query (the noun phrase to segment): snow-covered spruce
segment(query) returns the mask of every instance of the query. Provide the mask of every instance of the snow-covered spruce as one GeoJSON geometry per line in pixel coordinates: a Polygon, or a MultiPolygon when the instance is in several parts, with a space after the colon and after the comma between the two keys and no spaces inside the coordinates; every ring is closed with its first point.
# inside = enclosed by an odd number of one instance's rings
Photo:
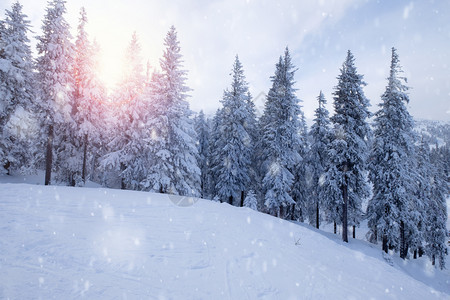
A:
{"type": "Polygon", "coordinates": [[[232,81],[231,88],[224,91],[222,102],[221,116],[218,130],[220,134],[215,142],[216,146],[215,153],[218,157],[220,163],[215,166],[215,170],[217,177],[216,190],[221,200],[236,205],[243,206],[245,194],[250,188],[252,169],[253,147],[254,143],[251,132],[250,133],[246,124],[255,124],[250,119],[255,117],[250,112],[248,105],[251,101],[251,97],[248,90],[248,85],[246,81],[242,65],[239,60],[238,56],[236,56],[232,71],[232,81]]]}
{"type": "Polygon", "coordinates": [[[77,38],[75,44],[75,53],[73,67],[74,79],[75,83],[74,98],[75,106],[73,112],[76,125],[75,142],[77,148],[83,150],[77,152],[79,171],[78,169],[79,179],[83,182],[77,182],[77,184],[84,183],[90,176],[89,172],[92,168],[88,167],[94,163],[94,156],[101,144],[100,131],[102,122],[103,103],[106,97],[106,92],[104,87],[98,77],[98,64],[97,60],[99,48],[90,43],[85,27],[88,22],[85,9],[81,7],[77,38]]]}
{"type": "Polygon", "coordinates": [[[72,37],[69,30],[69,25],[63,16],[66,12],[65,1],[61,0],[54,0],[48,3],[42,27],[42,35],[38,37],[37,47],[38,51],[37,65],[40,96],[37,99],[39,116],[42,123],[40,135],[46,140],[46,165],[45,185],[51,184],[51,174],[53,169],[57,170],[57,175],[67,183],[74,183],[74,173],[79,170],[72,159],[75,154],[74,135],[75,123],[72,117],[72,113],[74,108],[73,97],[74,82],[71,66],[74,54],[73,44],[71,42],[72,37]]]}
{"type": "Polygon", "coordinates": [[[323,188],[323,177],[329,162],[327,148],[331,138],[329,114],[328,110],[326,108],[326,100],[321,90],[317,98],[318,102],[318,107],[315,111],[315,117],[314,122],[309,133],[311,140],[311,144],[307,159],[308,161],[308,168],[310,172],[310,183],[308,207],[308,215],[309,223],[317,228],[319,228],[321,216],[320,212],[324,205],[326,199],[321,191],[323,188]]]}
{"type": "Polygon", "coordinates": [[[244,206],[257,211],[258,209],[258,202],[255,194],[253,190],[249,190],[246,197],[245,198],[244,203],[243,207],[244,206]]]}
{"type": "Polygon", "coordinates": [[[209,165],[210,167],[210,152],[209,139],[210,131],[209,124],[205,118],[204,112],[200,110],[200,112],[195,118],[195,129],[197,136],[197,143],[198,157],[197,159],[199,168],[201,172],[200,181],[200,196],[203,198],[209,198],[210,194],[209,185],[210,187],[209,165]]]}
{"type": "Polygon", "coordinates": [[[419,175],[417,182],[417,208],[413,208],[416,212],[410,222],[415,222],[416,227],[412,227],[418,231],[412,233],[407,236],[406,243],[414,252],[424,252],[430,258],[432,265],[436,265],[436,259],[441,269],[445,269],[445,255],[447,255],[447,233],[446,224],[447,218],[446,191],[446,187],[441,175],[439,168],[431,162],[430,152],[430,148],[427,142],[422,141],[418,147],[417,152],[417,168],[419,175]]]}
{"type": "Polygon", "coordinates": [[[220,149],[225,145],[221,144],[225,141],[220,137],[221,134],[220,127],[222,115],[222,109],[218,108],[210,122],[210,127],[211,131],[209,137],[210,156],[209,163],[208,173],[209,181],[208,189],[211,196],[219,201],[221,201],[217,191],[218,173],[220,167],[223,162],[220,157],[219,154],[220,149]]]}
{"type": "Polygon", "coordinates": [[[101,164],[103,171],[111,176],[117,175],[122,189],[140,189],[140,181],[146,177],[145,167],[148,163],[145,152],[147,145],[145,138],[147,133],[147,129],[144,125],[147,121],[149,108],[142,96],[145,85],[145,78],[141,55],[141,49],[138,38],[134,31],[125,53],[124,64],[124,71],[123,76],[116,89],[113,100],[114,104],[111,107],[111,122],[113,126],[109,129],[109,141],[107,145],[108,152],[102,157],[101,164]]]}
{"type": "Polygon", "coordinates": [[[374,139],[370,162],[370,177],[373,184],[373,196],[369,203],[367,211],[368,223],[371,230],[371,240],[382,240],[382,250],[387,253],[388,249],[394,249],[400,252],[400,256],[405,258],[407,254],[407,241],[409,237],[407,233],[415,234],[419,233],[419,215],[423,210],[413,204],[417,202],[416,181],[418,177],[416,165],[417,164],[414,143],[413,121],[407,110],[406,105],[409,101],[407,93],[408,87],[403,84],[407,79],[400,77],[401,69],[397,53],[393,47],[392,52],[392,58],[388,83],[380,104],[380,109],[376,114],[375,122],[374,139]]]}
{"type": "Polygon", "coordinates": [[[264,177],[262,182],[265,202],[264,203],[271,214],[284,217],[289,209],[295,202],[292,196],[292,191],[294,180],[294,174],[295,168],[301,159],[299,152],[301,146],[299,134],[301,127],[299,119],[301,112],[298,99],[295,94],[294,81],[294,74],[296,70],[291,61],[289,50],[286,48],[284,56],[280,58],[276,66],[275,74],[272,78],[272,86],[268,93],[267,100],[265,104],[264,112],[260,120],[261,139],[260,143],[261,155],[261,163],[262,173],[264,177]]]}
{"type": "Polygon", "coordinates": [[[0,174],[9,173],[13,170],[19,170],[23,172],[30,172],[36,168],[39,148],[36,139],[38,127],[33,113],[35,109],[33,102],[35,97],[35,77],[33,71],[33,60],[27,35],[30,31],[30,25],[26,15],[22,13],[22,5],[15,1],[10,10],[6,10],[6,15],[4,21],[0,22],[0,174]]]}
{"type": "Polygon", "coordinates": [[[150,163],[146,166],[148,175],[139,183],[145,190],[182,195],[198,196],[200,192],[200,171],[197,161],[196,133],[194,127],[193,121],[190,117],[192,113],[187,100],[189,88],[185,84],[187,72],[182,69],[182,57],[175,27],[172,26],[166,36],[164,43],[166,47],[163,57],[160,61],[161,73],[155,73],[146,94],[149,98],[150,112],[151,116],[145,125],[151,135],[145,139],[148,158],[150,163]]]}
{"type": "Polygon", "coordinates": [[[332,139],[328,152],[330,164],[326,172],[322,199],[328,199],[325,204],[328,220],[342,225],[342,240],[348,242],[347,226],[352,224],[355,233],[355,226],[358,226],[362,218],[362,199],[369,197],[370,189],[366,177],[366,162],[368,154],[368,140],[372,134],[367,120],[370,115],[368,110],[369,102],[363,91],[363,76],[357,73],[352,53],[348,51],[346,59],[341,69],[341,73],[338,77],[338,84],[335,88],[334,97],[334,107],[335,113],[331,118],[333,125],[332,139]]]}

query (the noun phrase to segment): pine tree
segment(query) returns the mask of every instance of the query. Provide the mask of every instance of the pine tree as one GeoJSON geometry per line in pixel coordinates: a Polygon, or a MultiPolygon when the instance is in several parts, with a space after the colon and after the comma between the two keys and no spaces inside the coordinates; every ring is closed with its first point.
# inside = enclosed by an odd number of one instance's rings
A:
{"type": "Polygon", "coordinates": [[[217,110],[211,122],[210,128],[211,128],[209,139],[210,155],[210,164],[208,173],[209,179],[209,184],[208,189],[211,197],[216,198],[220,201],[222,201],[218,195],[216,187],[217,185],[218,171],[222,163],[221,158],[219,154],[220,149],[221,149],[225,146],[221,144],[225,141],[221,139],[222,131],[221,133],[222,113],[222,109],[217,109],[217,110]]]}
{"type": "Polygon", "coordinates": [[[100,144],[98,126],[100,126],[101,120],[101,104],[104,98],[104,88],[98,78],[95,59],[99,50],[90,44],[85,28],[87,21],[85,9],[81,7],[77,39],[75,45],[74,71],[75,87],[74,95],[76,108],[73,116],[77,126],[76,135],[76,143],[78,147],[83,149],[83,152],[78,154],[81,158],[81,179],[84,183],[88,176],[88,163],[91,159],[92,155],[89,151],[92,146],[100,144]]]}
{"type": "Polygon", "coordinates": [[[262,130],[260,146],[262,159],[261,172],[264,176],[262,183],[265,196],[265,205],[271,214],[284,217],[284,209],[296,203],[292,197],[292,191],[294,180],[294,169],[301,160],[299,153],[300,145],[300,139],[299,134],[301,125],[299,121],[299,116],[301,112],[298,99],[295,94],[294,83],[294,76],[295,70],[287,47],[283,58],[281,56],[276,66],[275,74],[272,78],[272,87],[269,91],[263,115],[261,119],[262,130]]]}
{"type": "Polygon", "coordinates": [[[145,77],[143,73],[143,68],[141,54],[141,48],[138,39],[137,34],[134,32],[125,53],[123,78],[120,81],[113,100],[114,104],[112,108],[112,120],[108,121],[114,124],[109,133],[110,140],[107,146],[109,150],[107,154],[102,157],[101,162],[102,169],[107,170],[115,170],[120,180],[120,185],[122,189],[141,189],[140,183],[146,176],[144,153],[146,145],[145,139],[146,135],[145,133],[146,129],[145,125],[148,114],[147,100],[143,97],[145,86],[145,77]]]}
{"type": "Polygon", "coordinates": [[[253,190],[249,190],[246,197],[245,196],[244,204],[243,206],[257,211],[257,199],[255,194],[253,190]]]}
{"type": "Polygon", "coordinates": [[[320,224],[320,210],[326,200],[320,197],[324,195],[321,192],[323,188],[323,177],[329,162],[327,150],[328,150],[327,146],[330,142],[330,127],[329,113],[326,107],[326,100],[321,90],[318,97],[318,107],[315,111],[315,117],[314,122],[309,133],[311,140],[311,145],[308,157],[308,164],[311,174],[309,210],[309,218],[310,224],[318,228],[320,224]]]}
{"type": "MultiPolygon", "coordinates": [[[[68,24],[64,18],[66,10],[64,0],[52,0],[48,5],[42,28],[43,33],[38,39],[37,47],[39,56],[37,60],[38,77],[40,86],[40,93],[39,106],[43,125],[41,135],[47,139],[46,144],[46,162],[45,185],[51,184],[51,174],[53,166],[53,150],[55,143],[55,151],[61,161],[56,157],[56,165],[63,165],[63,160],[67,159],[65,162],[70,165],[71,154],[72,147],[70,144],[73,138],[71,130],[75,126],[72,118],[73,108],[72,102],[73,82],[71,66],[73,55],[73,46],[70,41],[71,37],[68,24]]],[[[64,168],[69,169],[68,164],[64,168]]]]}
{"type": "Polygon", "coordinates": [[[150,112],[152,116],[147,124],[153,138],[150,138],[148,147],[150,151],[149,156],[152,163],[148,168],[147,177],[140,183],[144,188],[156,192],[184,195],[198,196],[200,188],[200,170],[196,159],[198,154],[195,142],[196,138],[193,121],[190,117],[191,113],[187,100],[189,88],[185,84],[187,71],[182,70],[182,57],[175,27],[172,26],[165,38],[165,49],[163,57],[160,61],[161,73],[155,73],[150,87],[151,101],[151,107],[150,112]]]}
{"type": "Polygon", "coordinates": [[[198,163],[201,173],[200,180],[200,194],[202,198],[207,198],[210,196],[208,192],[209,180],[209,173],[208,175],[210,165],[209,161],[210,157],[209,137],[209,127],[203,111],[199,111],[201,112],[196,116],[195,121],[195,128],[197,136],[198,163]]]}
{"type": "Polygon", "coordinates": [[[331,119],[334,125],[334,130],[329,152],[330,162],[326,177],[326,188],[331,200],[328,206],[328,210],[334,220],[340,214],[342,227],[342,238],[344,242],[348,242],[348,225],[353,225],[353,233],[361,220],[362,216],[362,199],[368,197],[370,189],[366,179],[366,164],[368,148],[368,140],[371,134],[367,119],[370,115],[368,110],[369,102],[365,96],[362,88],[365,84],[362,80],[362,76],[357,73],[352,53],[348,51],[347,57],[341,69],[341,73],[338,77],[338,84],[335,88],[334,97],[334,104],[335,114],[331,119]]]}
{"type": "Polygon", "coordinates": [[[401,256],[406,258],[405,224],[411,219],[410,212],[411,205],[414,201],[415,181],[415,161],[413,121],[407,110],[406,105],[409,101],[407,93],[408,87],[404,85],[405,78],[400,77],[401,69],[397,53],[393,47],[392,52],[392,59],[388,83],[380,104],[380,109],[376,114],[373,146],[371,151],[370,178],[373,184],[373,196],[369,203],[367,210],[368,223],[372,236],[372,240],[381,239],[383,251],[387,252],[390,247],[401,251],[401,256]]]}
{"type": "Polygon", "coordinates": [[[21,169],[22,171],[32,168],[32,161],[37,151],[34,140],[34,132],[37,128],[31,114],[34,108],[35,91],[32,56],[27,35],[30,30],[30,25],[26,15],[22,13],[22,6],[17,2],[12,5],[11,10],[6,10],[6,19],[1,23],[0,30],[0,125],[0,164],[1,166],[0,173],[5,172],[10,173],[11,169],[21,169]]]}
{"type": "Polygon", "coordinates": [[[250,160],[251,162],[249,170],[250,182],[250,188],[254,191],[260,187],[259,182],[259,177],[258,170],[259,166],[257,148],[257,143],[259,131],[258,130],[258,125],[256,113],[256,108],[250,92],[248,92],[244,102],[246,110],[247,117],[245,121],[243,126],[249,135],[251,143],[250,145],[251,151],[250,160]]]}
{"type": "Polygon", "coordinates": [[[307,158],[309,153],[308,132],[306,121],[303,111],[300,111],[299,122],[300,122],[299,141],[299,153],[300,159],[296,166],[293,167],[294,181],[292,192],[292,196],[295,204],[291,205],[291,209],[285,217],[290,217],[291,220],[296,220],[303,222],[305,217],[307,217],[309,208],[308,201],[310,190],[309,192],[310,170],[307,158]]]}
{"type": "Polygon", "coordinates": [[[447,215],[446,196],[448,196],[448,186],[445,181],[445,174],[442,160],[444,159],[440,155],[440,150],[437,146],[431,152],[429,157],[432,164],[429,165],[430,169],[430,176],[428,179],[428,183],[430,186],[430,197],[428,201],[426,210],[427,214],[425,221],[425,240],[426,244],[425,249],[426,253],[430,258],[434,266],[437,258],[438,259],[440,268],[445,268],[445,255],[447,255],[446,238],[447,231],[446,226],[447,215]]]}
{"type": "Polygon", "coordinates": [[[220,134],[218,143],[223,146],[217,149],[217,154],[220,158],[221,162],[217,167],[217,182],[216,186],[217,192],[221,199],[228,202],[233,205],[238,200],[243,207],[243,202],[245,197],[245,193],[250,187],[253,144],[252,137],[248,131],[247,122],[251,117],[249,113],[248,103],[250,102],[249,96],[248,87],[242,66],[237,55],[231,72],[233,77],[232,82],[231,89],[225,91],[222,102],[223,106],[220,127],[220,134]]]}

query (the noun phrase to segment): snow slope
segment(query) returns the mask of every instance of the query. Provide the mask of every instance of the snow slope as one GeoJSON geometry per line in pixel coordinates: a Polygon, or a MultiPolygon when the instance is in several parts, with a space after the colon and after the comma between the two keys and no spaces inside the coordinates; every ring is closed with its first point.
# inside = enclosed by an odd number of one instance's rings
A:
{"type": "Polygon", "coordinates": [[[434,288],[410,277],[395,264],[391,266],[383,260],[379,249],[362,241],[351,240],[348,245],[341,243],[338,237],[311,229],[307,226],[290,223],[244,208],[239,208],[200,199],[191,206],[175,205],[180,199],[158,194],[104,189],[60,187],[2,183],[0,187],[0,299],[7,299],[168,299],[450,299],[450,277],[440,271],[432,271],[429,276],[435,276],[438,283],[434,288]]]}

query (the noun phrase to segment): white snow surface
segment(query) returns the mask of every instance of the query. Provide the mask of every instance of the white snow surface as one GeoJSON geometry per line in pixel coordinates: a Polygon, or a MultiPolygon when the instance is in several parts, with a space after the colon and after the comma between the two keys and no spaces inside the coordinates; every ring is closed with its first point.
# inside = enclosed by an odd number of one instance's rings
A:
{"type": "Polygon", "coordinates": [[[80,188],[11,183],[0,183],[0,299],[274,299],[450,299],[450,272],[434,269],[425,258],[403,262],[396,256],[384,259],[378,246],[359,240],[352,240],[347,244],[341,242],[338,236],[313,229],[306,225],[288,222],[252,210],[200,199],[191,206],[176,206],[168,195],[97,188],[80,188]]]}

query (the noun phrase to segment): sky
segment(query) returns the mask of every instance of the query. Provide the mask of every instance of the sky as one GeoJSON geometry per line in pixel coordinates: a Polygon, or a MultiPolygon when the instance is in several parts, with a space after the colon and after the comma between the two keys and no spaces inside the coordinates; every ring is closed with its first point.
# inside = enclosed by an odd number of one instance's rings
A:
{"type": "MultiPolygon", "coordinates": [[[[348,50],[353,52],[358,72],[363,75],[367,85],[364,90],[372,105],[371,111],[375,112],[387,82],[391,56],[391,47],[397,48],[404,74],[408,80],[410,98],[409,111],[416,118],[450,121],[450,10],[450,0],[426,1],[320,0],[316,1],[294,0],[268,1],[246,0],[191,1],[129,0],[125,1],[70,0],[66,3],[67,11],[66,17],[75,38],[80,8],[84,5],[88,18],[87,30],[91,40],[96,40],[101,48],[102,79],[111,87],[120,77],[124,54],[133,32],[137,33],[142,49],[143,65],[149,62],[152,68],[159,69],[159,59],[164,51],[163,39],[172,24],[177,28],[185,68],[188,72],[187,84],[192,89],[189,100],[191,109],[196,112],[203,110],[208,114],[213,114],[219,106],[224,90],[231,85],[231,70],[236,54],[240,59],[259,113],[263,110],[264,98],[271,86],[270,77],[274,74],[276,62],[287,46],[290,50],[294,64],[298,69],[295,76],[297,93],[307,119],[311,120],[314,116],[319,90],[323,91],[328,102],[328,108],[332,114],[332,94],[337,83],[337,77],[348,50]]],[[[24,12],[30,19],[34,37],[40,33],[47,0],[20,0],[24,12]]],[[[12,6],[13,0],[1,0],[0,5],[1,13],[12,6]]],[[[31,45],[35,47],[34,38],[31,45]]]]}

